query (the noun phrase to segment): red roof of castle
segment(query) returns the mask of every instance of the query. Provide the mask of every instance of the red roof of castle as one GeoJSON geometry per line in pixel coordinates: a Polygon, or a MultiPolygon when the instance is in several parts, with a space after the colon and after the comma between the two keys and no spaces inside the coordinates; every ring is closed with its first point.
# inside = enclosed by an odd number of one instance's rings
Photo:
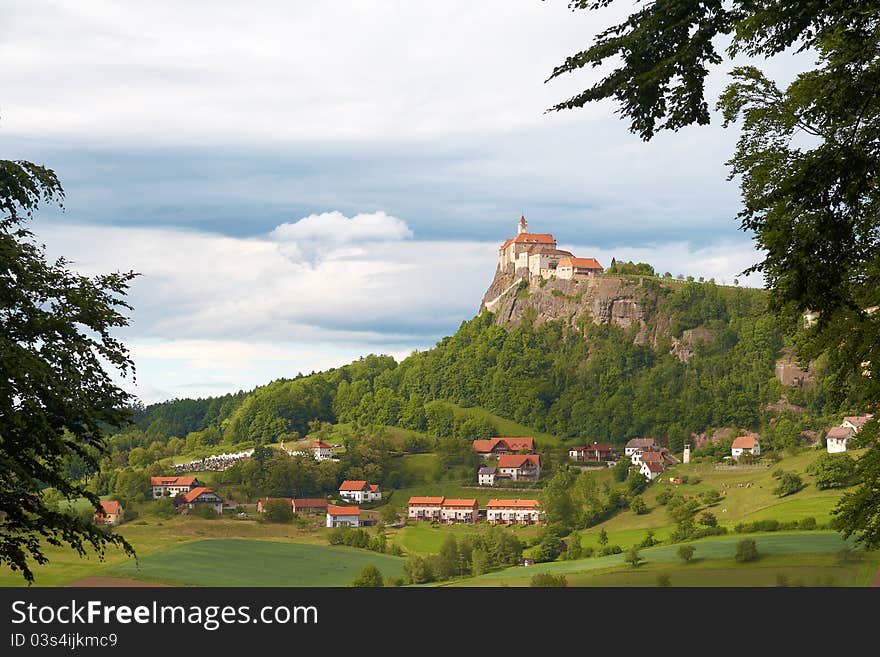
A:
{"type": "Polygon", "coordinates": [[[568,257],[560,260],[558,264],[559,267],[566,267],[590,269],[602,269],[601,265],[595,258],[584,258],[568,257]]]}

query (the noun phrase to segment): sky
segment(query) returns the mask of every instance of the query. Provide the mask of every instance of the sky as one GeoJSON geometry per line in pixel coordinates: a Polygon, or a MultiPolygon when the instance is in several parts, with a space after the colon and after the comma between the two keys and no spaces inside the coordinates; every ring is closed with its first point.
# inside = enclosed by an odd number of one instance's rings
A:
{"type": "MultiPolygon", "coordinates": [[[[52,257],[63,255],[81,272],[139,271],[130,293],[131,323],[119,332],[136,363],[137,378],[120,383],[146,403],[247,390],[275,379],[341,365],[373,352],[399,358],[430,347],[476,314],[497,265],[497,249],[524,213],[533,232],[552,232],[562,247],[607,265],[612,258],[650,262],[659,270],[761,287],[761,279],[740,273],[760,259],[750,236],[738,229],[739,193],[724,164],[734,150],[737,129],[711,124],[659,135],[647,143],[630,133],[612,101],[565,113],[545,110],[589,86],[602,71],[589,70],[545,83],[554,66],[590,43],[594,34],[626,15],[632,5],[624,0],[601,12],[570,11],[565,0],[491,0],[430,3],[400,0],[317,3],[209,1],[129,3],[94,1],[7,0],[0,8],[0,158],[36,161],[55,169],[66,192],[64,212],[45,207],[30,226],[52,257]]],[[[812,62],[809,53],[755,63],[783,84],[812,62]]],[[[736,61],[713,70],[707,85],[711,105],[725,84],[726,74],[736,61]]]]}

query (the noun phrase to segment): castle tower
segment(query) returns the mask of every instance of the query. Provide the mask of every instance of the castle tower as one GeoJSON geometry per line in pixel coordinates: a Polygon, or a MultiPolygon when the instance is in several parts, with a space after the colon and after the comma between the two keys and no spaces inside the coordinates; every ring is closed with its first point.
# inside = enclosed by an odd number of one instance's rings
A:
{"type": "Polygon", "coordinates": [[[527,232],[527,221],[523,215],[519,221],[517,231],[517,235],[522,234],[527,232]]]}
{"type": "Polygon", "coordinates": [[[682,463],[686,464],[690,462],[691,453],[690,450],[690,444],[685,444],[684,447],[682,463]]]}

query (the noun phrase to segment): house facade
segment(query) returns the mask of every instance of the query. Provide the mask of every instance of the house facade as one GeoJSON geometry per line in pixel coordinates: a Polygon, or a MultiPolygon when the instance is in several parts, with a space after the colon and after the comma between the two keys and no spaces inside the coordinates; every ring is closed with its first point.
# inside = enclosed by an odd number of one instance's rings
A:
{"type": "Polygon", "coordinates": [[[599,262],[593,258],[564,257],[559,260],[555,270],[556,277],[564,280],[571,279],[576,276],[589,275],[597,274],[602,272],[603,268],[599,262]]]}
{"type": "Polygon", "coordinates": [[[175,476],[171,477],[151,477],[150,482],[153,499],[159,499],[165,497],[173,498],[180,494],[185,494],[200,486],[198,479],[192,476],[175,476]]]}
{"type": "Polygon", "coordinates": [[[485,466],[478,469],[478,485],[483,486],[494,486],[495,482],[497,468],[485,466]]]}
{"type": "Polygon", "coordinates": [[[102,525],[118,525],[124,520],[124,510],[120,502],[113,500],[101,501],[102,513],[95,512],[93,518],[95,524],[102,525]]]}
{"type": "Polygon", "coordinates": [[[424,521],[435,521],[440,522],[442,506],[445,497],[411,497],[408,502],[408,519],[424,521]]]}
{"type": "Polygon", "coordinates": [[[830,429],[826,435],[826,449],[828,453],[841,453],[847,451],[847,441],[857,433],[851,426],[838,426],[830,429]]]}
{"type": "Polygon", "coordinates": [[[743,453],[748,452],[756,457],[760,455],[760,447],[758,439],[753,436],[739,436],[733,440],[731,451],[731,456],[735,459],[739,459],[743,453]]]}
{"type": "Polygon", "coordinates": [[[371,484],[363,480],[346,480],[341,483],[338,491],[340,497],[349,501],[359,503],[357,504],[380,500],[382,499],[382,494],[377,484],[371,484]]]}
{"type": "Polygon", "coordinates": [[[440,521],[448,524],[459,523],[471,524],[477,522],[479,513],[477,499],[450,499],[446,498],[441,505],[440,516],[440,521]]]}
{"type": "Polygon", "coordinates": [[[318,461],[328,460],[332,459],[332,446],[323,442],[321,439],[317,439],[311,448],[313,458],[318,461]]]}
{"type": "Polygon", "coordinates": [[[197,487],[185,494],[181,507],[192,509],[199,505],[209,505],[217,515],[222,514],[223,506],[223,500],[213,492],[212,488],[204,487],[197,487]]]}
{"type": "Polygon", "coordinates": [[[654,481],[663,471],[662,463],[653,461],[642,461],[639,467],[639,472],[643,475],[650,481],[654,481]]]}
{"type": "Polygon", "coordinates": [[[851,428],[854,433],[858,433],[867,421],[873,417],[873,414],[866,414],[868,415],[856,416],[845,416],[840,426],[851,428]]]}
{"type": "Polygon", "coordinates": [[[504,478],[508,478],[514,481],[523,480],[537,481],[540,477],[541,470],[540,461],[540,455],[534,454],[509,454],[498,457],[498,476],[504,478]]]}
{"type": "Polygon", "coordinates": [[[613,450],[611,446],[603,443],[593,442],[583,446],[576,446],[569,449],[569,459],[576,461],[607,462],[614,459],[613,450]]]}
{"type": "Polygon", "coordinates": [[[528,499],[524,500],[518,499],[494,499],[487,502],[486,513],[488,524],[519,525],[534,525],[542,523],[542,516],[538,500],[528,499]]]}
{"type": "Polygon", "coordinates": [[[649,438],[633,438],[626,443],[624,453],[627,457],[631,457],[636,451],[651,450],[659,451],[660,447],[659,443],[655,439],[649,438]]]}
{"type": "Polygon", "coordinates": [[[356,506],[328,506],[326,512],[326,527],[334,528],[337,527],[353,527],[355,528],[360,526],[360,509],[356,506]]]}

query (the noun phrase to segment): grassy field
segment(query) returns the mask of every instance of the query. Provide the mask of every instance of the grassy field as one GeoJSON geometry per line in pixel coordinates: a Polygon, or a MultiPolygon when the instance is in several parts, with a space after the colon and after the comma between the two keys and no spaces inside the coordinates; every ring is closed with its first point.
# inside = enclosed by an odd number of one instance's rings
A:
{"type": "Polygon", "coordinates": [[[489,421],[496,428],[498,436],[518,437],[529,436],[534,437],[539,450],[544,446],[561,444],[560,438],[550,434],[539,432],[534,429],[505,418],[496,415],[480,407],[473,407],[465,408],[450,402],[445,402],[447,406],[451,407],[456,418],[472,418],[489,421]]]}
{"type": "MultiPolygon", "coordinates": [[[[571,585],[580,585],[593,575],[615,575],[619,571],[638,574],[646,571],[671,573],[678,570],[703,568],[721,573],[733,572],[728,581],[735,581],[735,572],[766,568],[765,575],[775,577],[771,570],[789,566],[801,568],[801,578],[807,576],[813,566],[853,569],[850,585],[864,586],[868,583],[880,564],[880,553],[862,553],[863,560],[855,564],[839,564],[835,553],[847,544],[838,534],[829,532],[791,532],[748,536],[756,540],[760,558],[752,564],[737,564],[733,559],[736,549],[736,543],[745,537],[739,535],[708,538],[690,543],[697,549],[692,564],[684,564],[677,555],[678,545],[660,546],[641,550],[640,554],[645,561],[639,569],[633,570],[625,563],[623,554],[571,561],[545,563],[524,567],[515,567],[455,582],[458,586],[475,586],[524,585],[535,573],[565,574],[571,585]]],[[[717,575],[723,579],[728,575],[717,575]]]]}
{"type": "Polygon", "coordinates": [[[349,585],[366,565],[375,565],[386,578],[401,577],[404,559],[362,550],[344,547],[235,539],[215,539],[190,542],[165,549],[143,557],[138,564],[128,563],[107,569],[102,575],[122,577],[178,585],[201,586],[317,586],[328,587],[349,585]]]}
{"type": "MultiPolygon", "coordinates": [[[[473,525],[432,525],[428,523],[418,523],[398,529],[390,529],[385,531],[389,540],[399,545],[408,552],[419,554],[426,554],[437,553],[448,536],[452,535],[457,538],[482,531],[488,526],[484,523],[473,525]]],[[[512,527],[508,529],[523,541],[529,541],[537,537],[541,531],[541,527],[512,527]]]]}

